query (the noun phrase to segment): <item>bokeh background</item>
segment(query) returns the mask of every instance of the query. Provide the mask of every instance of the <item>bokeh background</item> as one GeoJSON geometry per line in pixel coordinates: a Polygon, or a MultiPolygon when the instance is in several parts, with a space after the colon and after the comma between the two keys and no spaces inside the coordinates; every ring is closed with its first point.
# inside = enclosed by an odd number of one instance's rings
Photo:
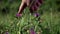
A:
{"type": "Polygon", "coordinates": [[[28,8],[28,6],[25,10],[24,8],[23,16],[22,17],[17,19],[15,16],[18,11],[18,9],[21,3],[21,0],[0,0],[0,34],[7,34],[5,33],[12,34],[30,34],[29,31],[29,29],[33,27],[36,33],[37,34],[60,34],[60,0],[43,0],[43,3],[40,7],[38,11],[40,14],[40,19],[38,22],[38,18],[35,18],[32,14],[31,16],[28,8]]]}

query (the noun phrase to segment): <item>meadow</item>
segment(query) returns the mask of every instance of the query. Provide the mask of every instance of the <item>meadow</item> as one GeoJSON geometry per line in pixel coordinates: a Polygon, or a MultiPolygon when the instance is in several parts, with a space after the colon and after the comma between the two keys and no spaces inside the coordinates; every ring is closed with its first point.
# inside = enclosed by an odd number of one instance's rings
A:
{"type": "Polygon", "coordinates": [[[19,6],[21,2],[21,0],[1,0],[0,3],[0,34],[6,34],[7,31],[8,33],[9,34],[30,34],[29,31],[29,29],[33,27],[35,32],[37,33],[35,34],[60,34],[60,12],[59,8],[60,10],[60,6],[59,2],[60,0],[44,0],[42,5],[40,7],[38,11],[40,14],[41,15],[37,18],[35,18],[32,14],[31,16],[28,8],[28,6],[25,10],[24,8],[23,16],[18,18],[18,20],[15,16],[18,11],[19,6]],[[37,19],[41,18],[40,19],[40,20],[37,19]]]}

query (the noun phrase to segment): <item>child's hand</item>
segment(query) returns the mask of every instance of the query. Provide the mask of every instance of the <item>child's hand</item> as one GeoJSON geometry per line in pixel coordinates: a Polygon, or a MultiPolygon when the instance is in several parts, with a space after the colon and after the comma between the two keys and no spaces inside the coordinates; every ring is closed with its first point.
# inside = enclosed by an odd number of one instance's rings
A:
{"type": "Polygon", "coordinates": [[[34,11],[35,13],[41,4],[43,2],[41,1],[43,0],[22,0],[21,4],[19,8],[18,14],[22,14],[23,10],[27,7],[29,7],[31,13],[32,12],[34,11]],[[32,4],[32,2],[33,2],[33,3],[32,4]]]}
{"type": "Polygon", "coordinates": [[[22,0],[21,4],[19,8],[18,14],[22,14],[23,10],[29,5],[29,0],[22,0]]]}

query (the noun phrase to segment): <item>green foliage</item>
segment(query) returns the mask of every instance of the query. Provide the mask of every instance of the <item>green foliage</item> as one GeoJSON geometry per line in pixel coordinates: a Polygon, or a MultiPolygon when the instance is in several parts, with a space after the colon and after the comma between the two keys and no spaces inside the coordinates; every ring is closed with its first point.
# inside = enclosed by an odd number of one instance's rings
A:
{"type": "Polygon", "coordinates": [[[60,11],[58,10],[60,6],[59,2],[60,0],[44,0],[42,5],[41,5],[39,9],[41,10],[38,11],[41,15],[40,14],[41,22],[38,21],[38,18],[36,18],[32,15],[30,15],[29,10],[28,8],[25,9],[23,13],[23,16],[21,18],[17,19],[16,20],[15,16],[18,10],[19,6],[21,2],[21,0],[13,0],[13,2],[11,2],[8,0],[2,0],[2,2],[0,2],[0,34],[2,34],[4,32],[5,33],[8,29],[9,34],[23,34],[21,33],[25,34],[29,34],[29,29],[32,27],[34,27],[34,31],[35,29],[36,33],[39,32],[42,34],[60,34],[60,11]],[[7,15],[5,12],[3,16],[2,9],[8,7],[8,9],[5,10],[8,10],[9,9],[9,14],[7,11],[7,15]],[[43,13],[43,14],[42,15],[42,13],[43,13]],[[28,32],[27,33],[27,31],[28,31],[28,32]]]}

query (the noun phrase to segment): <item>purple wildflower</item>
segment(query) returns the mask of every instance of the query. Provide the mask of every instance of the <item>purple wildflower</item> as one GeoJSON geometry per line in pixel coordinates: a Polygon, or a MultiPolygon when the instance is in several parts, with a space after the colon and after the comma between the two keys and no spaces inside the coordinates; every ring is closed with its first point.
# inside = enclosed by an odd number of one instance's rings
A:
{"type": "Polygon", "coordinates": [[[30,30],[30,34],[36,34],[36,33],[32,27],[30,30]]]}
{"type": "Polygon", "coordinates": [[[21,17],[23,15],[21,14],[16,14],[16,17],[21,17]]]}
{"type": "Polygon", "coordinates": [[[35,17],[39,17],[39,13],[35,13],[34,15],[35,17]]]}
{"type": "Polygon", "coordinates": [[[9,32],[6,32],[6,34],[9,34],[9,32]]]}

